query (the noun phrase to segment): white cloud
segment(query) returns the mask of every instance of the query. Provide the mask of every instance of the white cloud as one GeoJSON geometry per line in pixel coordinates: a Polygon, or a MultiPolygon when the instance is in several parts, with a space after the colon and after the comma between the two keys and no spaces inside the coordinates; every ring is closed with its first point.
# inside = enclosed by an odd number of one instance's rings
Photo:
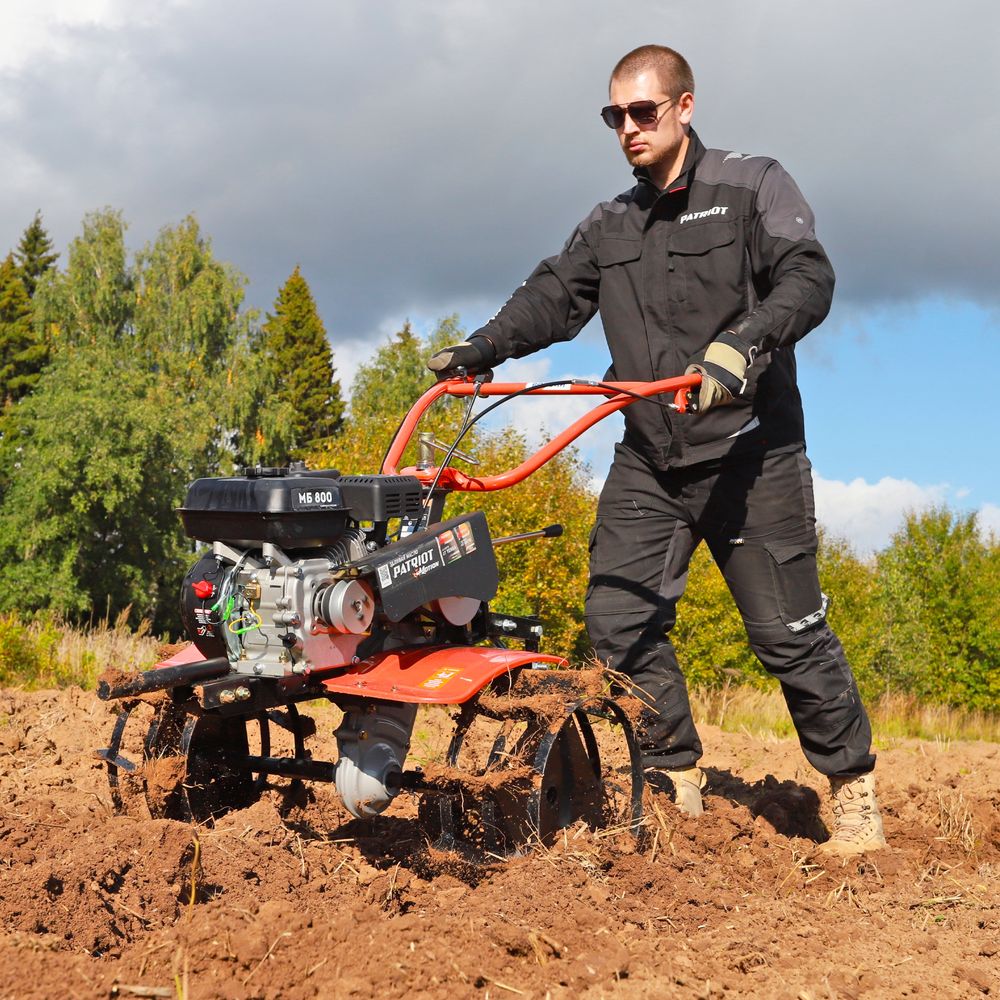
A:
{"type": "Polygon", "coordinates": [[[984,538],[988,538],[991,534],[1000,542],[1000,505],[989,503],[985,503],[979,510],[978,524],[981,532],[984,538]]]}
{"type": "MultiPolygon", "coordinates": [[[[860,556],[867,557],[887,545],[893,533],[900,528],[907,513],[945,504],[957,511],[967,511],[971,505],[961,502],[969,497],[971,491],[964,487],[953,488],[947,483],[921,485],[910,480],[885,477],[872,484],[859,477],[849,482],[827,479],[814,472],[814,489],[818,522],[831,534],[849,541],[860,556]]],[[[984,501],[978,508],[978,525],[984,541],[992,534],[1000,540],[1000,505],[984,501]]]]}
{"type": "Polygon", "coordinates": [[[370,338],[346,340],[339,340],[335,346],[333,360],[337,378],[341,386],[341,396],[348,400],[353,382],[361,365],[371,361],[377,347],[386,341],[389,337],[382,337],[374,343],[370,338]]]}
{"type": "Polygon", "coordinates": [[[885,477],[872,484],[859,477],[849,482],[826,479],[814,472],[814,488],[818,521],[830,534],[848,540],[860,555],[867,556],[888,544],[892,534],[899,528],[907,512],[946,502],[955,494],[948,484],[920,485],[909,480],[885,477]]]}
{"type": "MultiPolygon", "coordinates": [[[[40,56],[65,55],[74,44],[78,44],[76,32],[89,27],[120,27],[125,23],[121,3],[114,0],[5,0],[0,10],[0,71],[16,71],[40,56]]],[[[142,22],[141,13],[132,8],[126,16],[131,23],[142,22]]]]}

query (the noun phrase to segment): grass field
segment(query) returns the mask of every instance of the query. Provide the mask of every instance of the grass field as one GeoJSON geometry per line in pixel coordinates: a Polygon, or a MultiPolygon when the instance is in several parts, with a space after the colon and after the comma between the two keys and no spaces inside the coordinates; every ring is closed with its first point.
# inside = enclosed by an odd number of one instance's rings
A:
{"type": "MultiPolygon", "coordinates": [[[[889,692],[867,703],[877,749],[888,749],[899,739],[914,738],[947,742],[955,740],[978,740],[1000,742],[1000,717],[987,713],[924,702],[904,693],[889,692]]],[[[715,689],[697,688],[690,693],[696,719],[717,726],[728,732],[742,732],[759,739],[791,737],[795,734],[783,700],[776,685],[765,689],[736,684],[715,689]]]]}
{"type": "MultiPolygon", "coordinates": [[[[34,690],[76,685],[89,690],[95,689],[98,676],[110,665],[124,670],[147,667],[156,661],[157,650],[168,638],[151,635],[147,621],[131,629],[128,609],[112,621],[105,619],[83,627],[71,626],[54,617],[26,620],[14,613],[0,614],[0,686],[34,690]]],[[[910,738],[941,741],[977,740],[1000,742],[1000,716],[922,701],[902,692],[888,692],[868,703],[878,750],[890,748],[895,740],[910,738]]],[[[696,719],[729,732],[741,732],[763,740],[795,735],[777,684],[763,688],[728,681],[718,688],[693,688],[691,698],[696,719]]]]}

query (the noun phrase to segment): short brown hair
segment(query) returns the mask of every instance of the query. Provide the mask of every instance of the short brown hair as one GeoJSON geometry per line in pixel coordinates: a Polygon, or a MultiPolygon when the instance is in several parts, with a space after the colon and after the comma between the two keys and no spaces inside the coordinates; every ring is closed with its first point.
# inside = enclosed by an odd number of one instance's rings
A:
{"type": "Polygon", "coordinates": [[[680,53],[666,46],[651,44],[634,49],[621,58],[613,69],[609,81],[609,86],[616,78],[639,75],[644,72],[655,72],[665,94],[677,100],[684,92],[694,93],[694,78],[690,65],[680,53]]]}

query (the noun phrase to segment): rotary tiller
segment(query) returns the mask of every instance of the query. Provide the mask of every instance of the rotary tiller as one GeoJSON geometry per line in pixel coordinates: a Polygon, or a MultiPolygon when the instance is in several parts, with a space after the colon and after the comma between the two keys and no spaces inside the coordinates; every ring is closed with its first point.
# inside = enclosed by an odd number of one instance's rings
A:
{"type": "Polygon", "coordinates": [[[458,843],[507,852],[536,837],[544,841],[579,819],[595,826],[639,821],[643,774],[633,726],[597,670],[572,670],[563,658],[538,652],[543,625],[535,618],[494,613],[488,604],[499,588],[495,545],[562,533],[559,526],[493,539],[482,512],[442,519],[448,493],[498,490],[522,481],[599,419],[638,400],[673,392],[671,407],[683,411],[698,375],[648,383],[603,383],[575,380],[534,385],[492,383],[482,377],[441,380],[418,400],[401,424],[378,475],[345,475],[295,464],[288,468],[252,468],[239,477],[200,479],[191,484],[180,512],[188,536],[211,545],[186,574],[181,593],[182,620],[191,643],[139,675],[107,671],[98,696],[121,702],[108,747],[97,752],[106,763],[113,802],[120,811],[138,799],[151,814],[201,822],[256,801],[272,776],[334,783],[346,809],[357,818],[377,816],[402,789],[418,793],[420,817],[444,847],[458,843]],[[495,476],[474,477],[449,465],[463,436],[493,405],[471,415],[480,397],[599,395],[607,397],[517,468],[495,476]],[[422,704],[458,706],[446,766],[405,769],[417,707],[422,704]],[[434,466],[435,441],[421,433],[418,465],[397,469],[422,414],[442,395],[467,397],[464,425],[440,466],[434,466]],[[316,726],[296,706],[324,698],[342,710],[336,762],[315,760],[306,745],[316,726]],[[462,748],[473,726],[491,728],[492,747],[471,764],[462,748]],[[290,753],[272,754],[272,726],[285,731],[290,753]]]}

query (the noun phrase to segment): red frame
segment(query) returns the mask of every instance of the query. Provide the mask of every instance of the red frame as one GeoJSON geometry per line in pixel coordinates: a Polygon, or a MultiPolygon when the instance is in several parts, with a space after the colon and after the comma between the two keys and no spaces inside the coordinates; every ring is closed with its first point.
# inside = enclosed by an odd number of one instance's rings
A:
{"type": "MultiPolygon", "coordinates": [[[[623,389],[644,397],[673,392],[678,413],[687,412],[689,393],[700,385],[701,375],[692,374],[651,382],[608,382],[604,386],[573,384],[529,389],[529,383],[483,383],[478,394],[483,397],[508,395],[528,389],[525,395],[540,396],[567,395],[602,395],[609,398],[597,405],[552,439],[516,468],[496,475],[475,477],[449,466],[442,470],[438,482],[439,488],[457,491],[476,492],[492,491],[507,488],[523,481],[598,421],[636,401],[635,396],[622,393],[623,389]]],[[[398,464],[421,418],[433,402],[442,396],[470,396],[477,390],[473,379],[451,379],[438,382],[424,393],[412,406],[392,441],[381,470],[383,474],[403,474],[413,476],[428,485],[438,476],[438,468],[419,469],[412,466],[399,471],[398,464]]]]}

